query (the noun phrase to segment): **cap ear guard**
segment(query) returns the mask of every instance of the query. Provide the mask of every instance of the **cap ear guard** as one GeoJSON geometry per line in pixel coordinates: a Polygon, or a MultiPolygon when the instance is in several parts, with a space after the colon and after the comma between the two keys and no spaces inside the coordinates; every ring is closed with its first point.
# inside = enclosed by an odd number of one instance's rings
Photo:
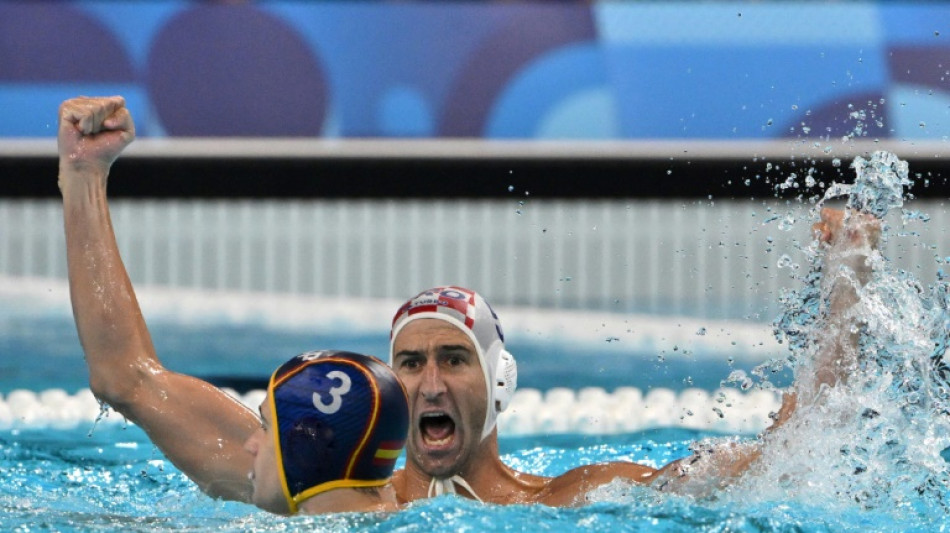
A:
{"type": "Polygon", "coordinates": [[[497,412],[503,412],[509,404],[517,387],[517,365],[513,355],[506,350],[502,349],[498,356],[498,362],[495,373],[495,387],[494,391],[495,407],[497,412]]]}

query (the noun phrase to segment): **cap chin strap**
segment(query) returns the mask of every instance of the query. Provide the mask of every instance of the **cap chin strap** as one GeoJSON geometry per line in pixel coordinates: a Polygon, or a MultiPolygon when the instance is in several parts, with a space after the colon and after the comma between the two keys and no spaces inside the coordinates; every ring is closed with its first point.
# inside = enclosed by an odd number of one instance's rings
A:
{"type": "Polygon", "coordinates": [[[484,503],[472,488],[461,476],[456,474],[448,478],[442,478],[432,477],[428,490],[428,498],[440,496],[444,494],[457,494],[455,486],[456,484],[467,491],[479,502],[484,503]]]}

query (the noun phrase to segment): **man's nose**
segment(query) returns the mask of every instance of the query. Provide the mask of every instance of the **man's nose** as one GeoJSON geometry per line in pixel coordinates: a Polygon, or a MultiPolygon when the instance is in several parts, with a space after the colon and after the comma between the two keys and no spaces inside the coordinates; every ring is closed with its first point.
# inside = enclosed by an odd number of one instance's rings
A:
{"type": "Polygon", "coordinates": [[[434,400],[446,391],[445,383],[442,378],[440,370],[437,365],[427,365],[423,373],[423,377],[420,391],[425,400],[434,400]]]}

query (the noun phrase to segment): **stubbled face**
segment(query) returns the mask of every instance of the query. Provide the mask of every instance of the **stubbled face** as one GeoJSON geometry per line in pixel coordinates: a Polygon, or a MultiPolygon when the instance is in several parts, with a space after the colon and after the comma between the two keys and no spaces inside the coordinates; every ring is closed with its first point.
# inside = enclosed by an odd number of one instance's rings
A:
{"type": "Polygon", "coordinates": [[[467,470],[478,449],[486,414],[487,393],[484,377],[475,347],[469,337],[453,325],[439,319],[418,319],[406,325],[396,337],[393,347],[393,368],[405,386],[409,397],[411,425],[407,445],[407,459],[429,476],[447,477],[467,470]]]}
{"type": "Polygon", "coordinates": [[[270,411],[267,407],[266,398],[259,408],[261,415],[261,427],[252,434],[244,444],[244,448],[254,457],[253,470],[247,474],[253,485],[252,503],[260,508],[270,512],[281,514],[289,514],[290,510],[285,499],[278,472],[277,457],[273,432],[277,430],[272,424],[270,411]]]}

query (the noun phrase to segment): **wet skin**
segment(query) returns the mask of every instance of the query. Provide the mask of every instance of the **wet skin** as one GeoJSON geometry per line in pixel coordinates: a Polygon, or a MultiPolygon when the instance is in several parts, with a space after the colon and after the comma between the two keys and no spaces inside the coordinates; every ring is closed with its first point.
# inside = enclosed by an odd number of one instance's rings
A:
{"type": "Polygon", "coordinates": [[[484,425],[487,395],[484,377],[475,347],[470,338],[453,325],[438,319],[422,319],[412,322],[402,329],[394,342],[393,368],[406,387],[410,408],[410,428],[407,446],[408,469],[420,470],[429,476],[447,477],[461,473],[464,477],[467,466],[476,463],[473,459],[479,455],[482,429],[484,425]]]}
{"type": "Polygon", "coordinates": [[[279,514],[289,514],[290,510],[285,499],[278,473],[277,456],[274,437],[272,433],[274,429],[271,418],[266,399],[259,408],[261,419],[261,425],[247,440],[244,445],[245,450],[253,456],[253,470],[247,474],[253,485],[252,503],[262,509],[279,514]]]}

